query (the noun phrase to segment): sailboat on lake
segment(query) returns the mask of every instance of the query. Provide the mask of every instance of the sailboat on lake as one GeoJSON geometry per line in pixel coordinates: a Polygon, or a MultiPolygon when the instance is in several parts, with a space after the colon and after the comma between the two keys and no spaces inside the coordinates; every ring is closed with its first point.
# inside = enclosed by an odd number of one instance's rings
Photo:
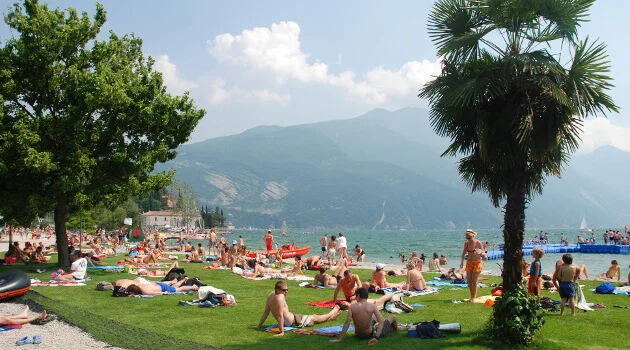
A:
{"type": "Polygon", "coordinates": [[[583,217],[580,227],[581,232],[582,231],[589,232],[593,232],[595,231],[591,228],[588,228],[588,226],[586,218],[586,213],[583,217]]]}

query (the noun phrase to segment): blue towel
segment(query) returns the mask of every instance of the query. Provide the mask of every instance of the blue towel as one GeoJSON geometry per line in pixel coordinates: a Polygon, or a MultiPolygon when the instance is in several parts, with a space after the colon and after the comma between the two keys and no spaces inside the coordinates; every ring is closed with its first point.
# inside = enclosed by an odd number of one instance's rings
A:
{"type": "Polygon", "coordinates": [[[184,291],[166,294],[155,294],[149,295],[143,294],[137,295],[133,295],[134,297],[145,298],[150,298],[163,295],[167,295],[184,294],[190,294],[195,292],[197,291],[188,290],[190,291],[184,291]]]}
{"type": "Polygon", "coordinates": [[[427,305],[419,304],[415,303],[417,304],[413,304],[410,306],[421,308],[425,308],[426,306],[427,305]]]}
{"type": "MultiPolygon", "coordinates": [[[[315,331],[322,333],[331,333],[335,334],[337,333],[341,333],[342,329],[343,329],[343,325],[336,325],[338,326],[333,326],[329,327],[316,329],[315,331]]],[[[348,331],[352,331],[354,330],[354,326],[350,325],[348,329],[348,331]]]]}
{"type": "MultiPolygon", "coordinates": [[[[289,331],[298,329],[299,328],[289,326],[285,326],[284,329],[284,331],[289,331]]],[[[279,326],[278,324],[274,324],[274,325],[269,326],[265,328],[265,330],[269,330],[274,328],[278,328],[279,326]]]]}
{"type": "Polygon", "coordinates": [[[444,282],[433,280],[427,282],[427,285],[440,286],[448,286],[455,287],[466,288],[468,287],[467,284],[454,284],[451,282],[444,282]]]}
{"type": "Polygon", "coordinates": [[[615,289],[612,294],[617,294],[630,295],[630,293],[628,291],[619,289],[615,289]]]}

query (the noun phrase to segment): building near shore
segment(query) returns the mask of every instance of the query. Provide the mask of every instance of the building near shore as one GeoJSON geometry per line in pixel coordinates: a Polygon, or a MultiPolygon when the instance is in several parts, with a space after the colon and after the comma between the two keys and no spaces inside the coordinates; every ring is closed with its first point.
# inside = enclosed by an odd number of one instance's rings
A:
{"type": "Polygon", "coordinates": [[[148,228],[171,229],[180,229],[184,228],[191,229],[195,229],[200,227],[201,217],[199,213],[193,214],[188,214],[180,212],[166,211],[149,211],[141,214],[141,227],[144,229],[148,228]]]}

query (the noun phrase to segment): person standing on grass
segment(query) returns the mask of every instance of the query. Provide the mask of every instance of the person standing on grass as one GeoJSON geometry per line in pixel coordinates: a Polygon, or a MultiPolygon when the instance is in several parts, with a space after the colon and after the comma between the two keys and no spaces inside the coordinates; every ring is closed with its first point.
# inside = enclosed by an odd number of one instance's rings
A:
{"type": "Polygon", "coordinates": [[[540,259],[544,256],[544,252],[542,248],[537,247],[532,250],[532,256],[535,260],[531,263],[529,272],[528,287],[528,293],[536,295],[540,299],[541,286],[542,274],[542,265],[540,259]]]}
{"type": "Polygon", "coordinates": [[[575,290],[577,281],[580,273],[579,268],[573,262],[572,254],[564,254],[562,257],[563,265],[560,265],[556,270],[552,278],[552,282],[558,291],[561,298],[561,302],[560,315],[563,316],[565,305],[568,301],[571,311],[572,316],[576,315],[574,297],[576,294],[575,290]]]}
{"type": "Polygon", "coordinates": [[[461,258],[460,268],[464,268],[464,260],[467,255],[466,268],[467,282],[470,292],[470,302],[474,302],[477,296],[478,282],[479,275],[482,271],[482,259],[485,254],[482,243],[476,239],[477,234],[475,231],[468,229],[465,234],[466,240],[461,258]]]}
{"type": "Polygon", "coordinates": [[[322,315],[303,315],[290,312],[286,299],[288,288],[284,281],[280,281],[275,284],[274,292],[269,294],[266,300],[265,309],[261,318],[257,326],[251,326],[248,328],[256,329],[262,327],[270,312],[278,323],[279,333],[274,336],[283,336],[285,327],[295,327],[299,328],[325,322],[336,319],[341,313],[340,307],[336,305],[329,313],[322,315]]]}

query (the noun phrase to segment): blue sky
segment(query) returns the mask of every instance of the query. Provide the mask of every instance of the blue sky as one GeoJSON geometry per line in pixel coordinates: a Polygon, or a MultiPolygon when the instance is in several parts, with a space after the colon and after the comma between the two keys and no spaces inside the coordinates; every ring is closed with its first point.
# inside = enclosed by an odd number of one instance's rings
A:
{"type": "MultiPolygon", "coordinates": [[[[134,33],[144,40],[144,52],[156,58],[156,68],[163,72],[169,91],[178,94],[188,89],[199,106],[208,112],[193,134],[191,142],[238,133],[258,125],[290,125],[354,117],[377,107],[392,110],[410,106],[426,107],[426,103],[416,97],[417,91],[440,67],[426,30],[426,20],[433,1],[339,1],[331,2],[273,1],[269,2],[241,1],[161,1],[102,1],[109,17],[104,30],[112,30],[118,34],[134,33]]],[[[624,117],[630,92],[629,75],[625,66],[630,53],[624,31],[619,29],[630,17],[630,2],[619,0],[600,0],[592,8],[590,22],[585,24],[579,34],[583,37],[589,35],[607,43],[616,87],[610,94],[622,109],[620,115],[588,120],[585,125],[583,153],[608,143],[630,152],[630,120],[624,117]]],[[[51,7],[72,7],[94,14],[95,2],[76,1],[48,1],[51,7]]],[[[11,34],[5,24],[0,29],[0,41],[11,34]]]]}

